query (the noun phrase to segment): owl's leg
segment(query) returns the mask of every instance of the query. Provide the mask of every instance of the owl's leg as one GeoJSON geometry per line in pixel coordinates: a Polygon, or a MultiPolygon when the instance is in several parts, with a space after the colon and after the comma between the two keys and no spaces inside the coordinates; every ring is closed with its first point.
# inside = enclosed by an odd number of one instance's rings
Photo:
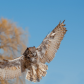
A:
{"type": "Polygon", "coordinates": [[[36,68],[37,78],[38,83],[40,81],[39,72],[39,65],[37,63],[37,70],[36,68]]]}
{"type": "Polygon", "coordinates": [[[33,74],[33,70],[31,68],[30,80],[31,81],[33,81],[33,76],[32,78],[33,74]]]}
{"type": "Polygon", "coordinates": [[[37,69],[36,70],[37,76],[37,80],[39,83],[41,78],[42,79],[40,74],[39,65],[38,63],[37,65],[37,69]]]}

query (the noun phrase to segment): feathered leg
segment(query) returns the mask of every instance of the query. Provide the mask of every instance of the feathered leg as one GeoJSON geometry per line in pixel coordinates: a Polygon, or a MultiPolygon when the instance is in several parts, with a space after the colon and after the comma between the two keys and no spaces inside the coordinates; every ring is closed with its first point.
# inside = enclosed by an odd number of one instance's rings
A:
{"type": "Polygon", "coordinates": [[[41,78],[42,80],[42,76],[46,76],[46,72],[47,74],[46,69],[47,71],[48,67],[46,64],[40,63],[35,66],[35,64],[34,66],[33,64],[31,70],[28,70],[26,77],[26,79],[27,79],[34,82],[39,82],[40,80],[41,78]]]}

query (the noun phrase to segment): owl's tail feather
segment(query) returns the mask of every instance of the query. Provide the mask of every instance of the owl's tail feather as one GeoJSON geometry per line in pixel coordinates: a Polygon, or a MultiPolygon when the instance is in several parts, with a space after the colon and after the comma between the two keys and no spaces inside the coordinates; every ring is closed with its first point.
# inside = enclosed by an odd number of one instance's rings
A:
{"type": "Polygon", "coordinates": [[[46,76],[46,72],[47,74],[46,69],[47,71],[48,67],[46,64],[40,63],[39,63],[37,67],[33,66],[32,65],[32,70],[28,70],[26,77],[26,79],[27,79],[34,82],[39,82],[40,80],[41,78],[42,80],[42,76],[46,76]]]}

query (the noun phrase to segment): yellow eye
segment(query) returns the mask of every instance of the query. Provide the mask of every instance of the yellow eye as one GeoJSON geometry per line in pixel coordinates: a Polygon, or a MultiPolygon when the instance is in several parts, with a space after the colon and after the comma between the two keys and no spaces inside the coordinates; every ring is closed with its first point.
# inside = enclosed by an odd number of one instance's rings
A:
{"type": "Polygon", "coordinates": [[[30,50],[30,54],[32,54],[32,52],[30,50]]]}

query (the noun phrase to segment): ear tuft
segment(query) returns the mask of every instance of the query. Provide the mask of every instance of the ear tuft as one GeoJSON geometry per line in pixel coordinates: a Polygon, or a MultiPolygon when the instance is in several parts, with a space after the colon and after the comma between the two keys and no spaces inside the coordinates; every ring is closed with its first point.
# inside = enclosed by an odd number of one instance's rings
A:
{"type": "Polygon", "coordinates": [[[29,48],[28,48],[24,51],[23,55],[26,56],[28,54],[29,48]]]}

